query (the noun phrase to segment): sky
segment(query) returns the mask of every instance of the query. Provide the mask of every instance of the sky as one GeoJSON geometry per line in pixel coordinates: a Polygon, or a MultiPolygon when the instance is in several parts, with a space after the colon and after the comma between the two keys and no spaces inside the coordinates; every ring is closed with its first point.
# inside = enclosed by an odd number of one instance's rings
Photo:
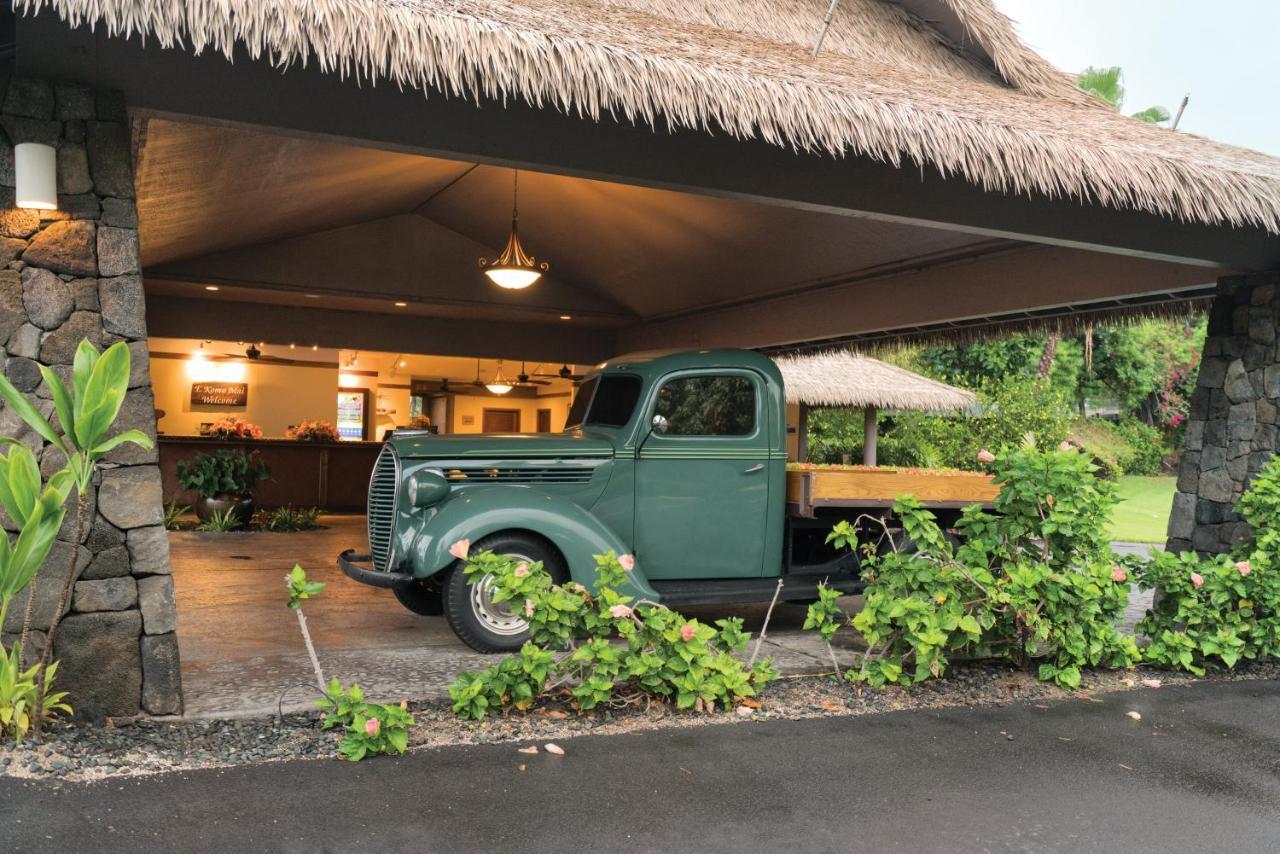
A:
{"type": "Polygon", "coordinates": [[[1184,93],[1191,97],[1179,129],[1280,157],[1280,7],[1280,0],[995,0],[999,9],[1016,22],[1024,40],[1061,70],[1075,73],[1088,66],[1120,66],[1124,71],[1126,114],[1159,104],[1174,114],[1184,93]]]}

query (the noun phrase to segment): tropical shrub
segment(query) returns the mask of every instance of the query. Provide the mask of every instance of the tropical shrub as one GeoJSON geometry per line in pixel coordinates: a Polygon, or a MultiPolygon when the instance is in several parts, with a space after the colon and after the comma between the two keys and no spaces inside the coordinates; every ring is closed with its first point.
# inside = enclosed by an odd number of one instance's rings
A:
{"type": "Polygon", "coordinates": [[[1233,556],[1223,555],[1202,559],[1192,552],[1155,554],[1149,561],[1136,567],[1140,587],[1161,592],[1136,629],[1150,639],[1142,653],[1150,663],[1201,673],[1213,666],[1234,667],[1239,661],[1280,655],[1280,457],[1274,457],[1261,471],[1235,507],[1252,527],[1253,539],[1233,556]]]}
{"type": "Polygon", "coordinates": [[[52,690],[59,662],[45,666],[38,663],[23,671],[19,645],[6,652],[0,647],[0,740],[11,737],[18,746],[31,728],[38,714],[44,723],[53,718],[58,711],[69,715],[73,709],[65,702],[66,692],[52,690]],[[44,679],[38,677],[43,667],[44,679]]]}
{"type": "Polygon", "coordinates": [[[198,524],[195,529],[202,532],[223,533],[239,529],[244,525],[237,514],[235,508],[227,508],[223,510],[216,510],[211,513],[208,519],[198,524]]]}
{"type": "Polygon", "coordinates": [[[178,480],[184,489],[190,490],[205,498],[214,498],[225,495],[237,497],[251,495],[258,483],[269,476],[269,467],[258,458],[258,452],[248,453],[240,449],[222,449],[209,454],[199,454],[189,460],[179,461],[177,465],[178,480]]]}
{"type": "Polygon", "coordinates": [[[323,730],[341,726],[347,730],[339,745],[339,754],[350,761],[359,761],[367,756],[387,753],[400,755],[407,749],[409,730],[414,721],[405,701],[397,705],[366,702],[361,688],[354,684],[345,691],[335,677],[329,684],[324,696],[316,701],[318,707],[327,711],[321,723],[323,730]]]}
{"type": "MultiPolygon", "coordinates": [[[[84,537],[88,503],[87,495],[100,462],[115,448],[128,442],[149,449],[154,442],[138,429],[126,430],[108,438],[127,393],[131,358],[125,341],[118,342],[102,352],[83,339],[74,353],[70,388],[49,366],[38,366],[52,399],[59,426],[58,431],[8,379],[0,376],[0,397],[38,436],[58,449],[65,460],[64,468],[49,478],[49,486],[59,497],[59,507],[74,488],[76,496],[75,524],[70,542],[79,543],[84,537]]],[[[76,575],[77,550],[70,549],[69,563],[46,638],[36,675],[35,707],[31,716],[33,731],[38,735],[45,717],[42,704],[49,691],[49,681],[56,669],[49,667],[58,629],[68,606],[76,575]]],[[[35,585],[29,585],[19,643],[20,650],[25,650],[34,613],[35,585]]],[[[15,466],[12,461],[8,467],[11,478],[19,468],[27,468],[25,477],[30,484],[30,465],[15,466]]],[[[21,534],[15,548],[23,546],[21,534]]]]}
{"type": "Polygon", "coordinates": [[[180,505],[175,498],[164,505],[164,525],[167,530],[180,530],[180,518],[191,511],[190,505],[180,505]]]}
{"type": "Polygon", "coordinates": [[[744,651],[749,637],[738,618],[722,619],[710,626],[659,605],[620,593],[628,586],[626,573],[635,565],[632,556],[610,553],[596,556],[597,581],[594,593],[578,583],[556,584],[539,563],[529,564],[485,551],[468,556],[465,542],[455,546],[455,555],[467,560],[464,569],[470,584],[492,574],[495,600],[516,603],[530,627],[530,637],[520,651],[486,670],[462,673],[449,689],[455,715],[478,720],[502,708],[526,709],[561,686],[567,689],[579,711],[651,700],[674,701],[677,708],[711,712],[718,705],[725,708],[752,695],[778,675],[768,659],[748,666],[732,655],[744,651]],[[614,634],[623,640],[620,645],[610,641],[614,634]]]}
{"type": "Polygon", "coordinates": [[[202,433],[207,436],[224,439],[258,439],[262,437],[263,433],[260,427],[246,420],[235,417],[228,417],[212,423],[202,433]]]}
{"type": "Polygon", "coordinates": [[[289,532],[310,530],[316,527],[320,512],[319,508],[314,507],[306,508],[295,508],[291,505],[276,508],[272,510],[261,509],[256,512],[253,517],[252,524],[256,529],[273,532],[289,532]]]}
{"type": "Polygon", "coordinates": [[[286,430],[286,437],[294,440],[308,442],[336,442],[340,440],[340,435],[336,426],[330,422],[318,421],[305,421],[286,430]]]}
{"type": "MultiPolygon", "coordinates": [[[[1041,447],[1054,447],[1067,437],[1072,420],[1066,396],[1050,383],[1031,379],[1013,378],[989,382],[978,391],[980,412],[942,415],[926,413],[882,414],[878,458],[881,465],[975,470],[980,468],[973,455],[974,447],[984,447],[996,452],[1015,449],[1030,435],[1041,447]]],[[[815,412],[810,418],[810,460],[822,463],[840,463],[842,454],[851,454],[855,462],[862,459],[863,416],[861,411],[831,410],[815,412]]]]}
{"type": "MultiPolygon", "coordinates": [[[[899,497],[893,510],[903,529],[894,548],[880,553],[871,542],[864,545],[865,607],[852,619],[842,614],[829,590],[810,609],[805,627],[816,629],[828,640],[841,625],[851,625],[866,641],[867,651],[845,677],[874,684],[915,682],[944,673],[950,654],[1002,656],[1068,688],[1079,684],[1083,666],[1129,666],[1139,657],[1135,643],[1116,629],[1128,602],[1127,574],[1110,550],[1104,530],[1115,498],[1111,484],[1096,477],[1089,459],[1068,446],[1045,452],[1029,446],[1001,454],[989,461],[1001,490],[990,513],[975,505],[963,511],[951,537],[921,503],[910,497],[899,497]]],[[[847,525],[832,532],[832,541],[847,540],[854,528],[847,525]]]]}

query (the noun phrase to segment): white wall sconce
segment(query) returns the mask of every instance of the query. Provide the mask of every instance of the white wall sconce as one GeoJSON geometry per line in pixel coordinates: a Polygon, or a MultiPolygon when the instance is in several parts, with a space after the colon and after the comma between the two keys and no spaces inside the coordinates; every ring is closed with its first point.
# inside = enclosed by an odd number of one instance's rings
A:
{"type": "Polygon", "coordinates": [[[56,153],[54,147],[39,143],[19,143],[15,148],[16,204],[20,208],[47,210],[57,210],[56,153]]]}

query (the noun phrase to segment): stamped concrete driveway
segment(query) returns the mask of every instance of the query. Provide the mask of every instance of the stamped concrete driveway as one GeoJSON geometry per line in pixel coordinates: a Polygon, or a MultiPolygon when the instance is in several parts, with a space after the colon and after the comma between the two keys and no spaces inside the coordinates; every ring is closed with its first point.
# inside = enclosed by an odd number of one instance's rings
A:
{"type": "MultiPolygon", "coordinates": [[[[249,715],[307,707],[317,692],[294,613],[285,606],[284,576],[295,563],[301,563],[310,577],[328,584],[322,595],[304,604],[307,621],[325,674],[346,682],[359,681],[371,698],[386,700],[439,698],[460,671],[491,666],[497,658],[476,653],[458,641],[443,617],[419,617],[401,606],[390,591],[367,587],[347,579],[336,566],[336,556],[345,549],[367,547],[364,516],[326,516],[321,530],[294,534],[172,532],[170,536],[186,716],[195,717],[249,715]]],[[[785,673],[831,670],[827,653],[814,633],[800,633],[805,608],[780,605],[775,612],[762,656],[772,656],[785,673]]],[[[765,613],[763,605],[685,609],[689,615],[710,620],[737,614],[747,617],[749,630],[757,631],[765,613]]]]}

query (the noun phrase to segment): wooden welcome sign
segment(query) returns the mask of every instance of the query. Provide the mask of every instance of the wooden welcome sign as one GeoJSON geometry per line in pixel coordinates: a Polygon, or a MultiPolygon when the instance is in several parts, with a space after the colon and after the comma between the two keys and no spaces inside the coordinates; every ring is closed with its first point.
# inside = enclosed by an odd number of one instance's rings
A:
{"type": "Polygon", "coordinates": [[[204,405],[238,407],[247,406],[248,385],[244,382],[194,382],[191,386],[191,405],[204,405]]]}

